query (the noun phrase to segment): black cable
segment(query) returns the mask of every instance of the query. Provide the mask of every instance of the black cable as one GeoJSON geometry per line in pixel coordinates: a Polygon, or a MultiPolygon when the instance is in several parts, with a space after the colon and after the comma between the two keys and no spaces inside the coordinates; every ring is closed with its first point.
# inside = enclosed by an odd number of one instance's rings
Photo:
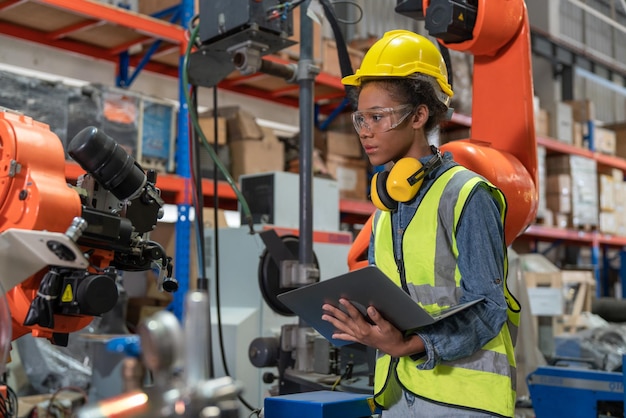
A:
{"type": "Polygon", "coordinates": [[[452,65],[450,53],[449,49],[441,43],[439,41],[438,43],[440,51],[445,63],[448,75],[448,82],[453,91],[453,78],[452,65]]]}
{"type": "MultiPolygon", "coordinates": [[[[354,73],[347,49],[346,43],[333,8],[329,0],[320,0],[326,17],[332,29],[337,49],[339,63],[342,77],[345,77],[354,73]]],[[[352,93],[355,87],[351,86],[345,85],[346,96],[350,98],[355,97],[352,93]]],[[[357,104],[356,103],[352,103],[353,107],[357,104]]]]}
{"type": "Polygon", "coordinates": [[[6,396],[0,394],[0,417],[5,418],[13,418],[18,416],[18,397],[16,393],[7,383],[7,375],[5,372],[0,378],[0,385],[4,386],[6,391],[6,396]]]}
{"type": "MultiPolygon", "coordinates": [[[[194,129],[191,129],[190,135],[192,142],[192,162],[195,172],[195,208],[194,206],[196,227],[197,241],[198,267],[197,289],[208,292],[208,280],[205,269],[205,253],[204,235],[205,237],[203,208],[204,206],[204,198],[202,182],[202,173],[200,153],[200,142],[194,129]]],[[[197,86],[192,86],[192,92],[191,97],[192,101],[191,105],[195,109],[197,114],[198,105],[197,98],[197,86]]]]}
{"type": "MultiPolygon", "coordinates": [[[[213,181],[214,187],[214,222],[213,229],[214,233],[213,246],[214,250],[215,282],[215,294],[217,317],[218,340],[223,367],[225,375],[231,376],[226,360],[226,356],[223,331],[221,311],[220,282],[220,267],[219,236],[218,219],[219,197],[219,193],[217,193],[219,183],[217,166],[214,163],[214,177],[213,181]]],[[[214,148],[217,153],[218,141],[218,101],[217,86],[213,86],[213,107],[214,129],[214,148]]],[[[259,410],[248,403],[240,394],[238,397],[241,403],[252,412],[259,410]]]]}
{"type": "MultiPolygon", "coordinates": [[[[209,144],[199,125],[197,109],[192,105],[192,101],[186,88],[183,90],[185,94],[185,99],[188,105],[189,114],[194,130],[202,140],[202,144],[209,154],[213,161],[216,168],[223,173],[227,181],[235,193],[245,215],[251,234],[255,233],[252,220],[252,216],[248,205],[246,201],[229,172],[223,166],[216,153],[214,147],[209,144]]],[[[219,255],[218,246],[215,244],[216,286],[216,297],[218,317],[217,316],[220,349],[221,351],[225,375],[231,376],[226,364],[224,353],[223,338],[220,313],[219,288],[219,255]]],[[[184,86],[190,85],[188,75],[188,64],[191,53],[191,46],[195,43],[199,29],[197,25],[194,28],[190,27],[190,38],[184,55],[182,77],[184,86]]],[[[259,410],[253,407],[239,395],[239,400],[243,403],[245,407],[253,411],[259,410]]],[[[213,87],[214,97],[214,112],[217,112],[217,86],[213,87]]],[[[214,198],[218,196],[216,184],[214,198]]],[[[217,142],[217,134],[213,140],[217,142]]],[[[211,367],[211,373],[213,373],[213,367],[211,367]]],[[[217,176],[217,169],[214,176],[217,176]]],[[[216,211],[219,206],[216,205],[216,211]]]]}
{"type": "Polygon", "coordinates": [[[357,9],[359,13],[359,16],[353,20],[349,21],[345,19],[341,19],[337,18],[337,22],[349,25],[354,25],[359,23],[363,18],[364,14],[363,9],[359,4],[352,0],[333,0],[332,3],[333,5],[340,4],[347,4],[351,5],[357,9]]]}

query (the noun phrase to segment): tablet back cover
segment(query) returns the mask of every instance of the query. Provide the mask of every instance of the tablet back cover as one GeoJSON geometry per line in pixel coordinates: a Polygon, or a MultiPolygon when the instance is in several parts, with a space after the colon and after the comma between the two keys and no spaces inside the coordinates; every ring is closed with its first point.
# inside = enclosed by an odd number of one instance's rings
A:
{"type": "MultiPolygon", "coordinates": [[[[347,298],[367,318],[366,308],[371,305],[377,308],[381,315],[399,329],[405,331],[414,329],[431,324],[449,315],[441,314],[436,317],[431,316],[422,308],[405,292],[388,278],[378,267],[371,265],[354,271],[293,290],[278,295],[278,299],[310,326],[315,329],[333,344],[337,346],[351,344],[351,342],[333,339],[334,328],[329,322],[322,320],[322,304],[327,303],[339,307],[338,299],[347,298]]],[[[454,313],[479,301],[477,300],[453,307],[454,313]]]]}

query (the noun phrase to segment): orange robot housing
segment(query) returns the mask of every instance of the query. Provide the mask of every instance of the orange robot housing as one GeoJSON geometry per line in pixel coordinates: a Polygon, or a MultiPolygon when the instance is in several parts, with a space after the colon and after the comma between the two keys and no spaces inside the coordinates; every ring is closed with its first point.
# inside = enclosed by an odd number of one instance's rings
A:
{"type": "MultiPolygon", "coordinates": [[[[458,43],[441,43],[450,49],[474,54],[471,138],[449,142],[441,146],[441,151],[450,151],[457,162],[482,175],[502,190],[507,201],[507,214],[505,224],[505,242],[508,246],[535,220],[538,202],[537,175],[537,146],[534,123],[533,88],[529,23],[524,0],[494,1],[478,0],[477,14],[471,40],[458,43]]],[[[367,249],[371,232],[371,216],[356,238],[348,257],[348,265],[351,270],[367,265],[367,249]]],[[[423,9],[427,11],[430,1],[423,0],[423,9]]]]}
{"type": "MultiPolygon", "coordinates": [[[[535,220],[538,201],[537,178],[537,147],[534,122],[533,87],[529,23],[524,0],[496,1],[478,0],[476,20],[471,40],[458,43],[441,43],[450,49],[468,52],[474,54],[471,139],[448,142],[440,149],[451,151],[456,161],[482,175],[502,190],[507,200],[508,210],[505,225],[505,238],[508,246],[535,220]]],[[[431,1],[424,0],[424,11],[431,1]]]]}
{"type": "MultiPolygon", "coordinates": [[[[0,211],[0,233],[12,228],[55,232],[65,232],[74,218],[81,215],[81,202],[78,193],[67,185],[65,174],[65,154],[60,140],[46,125],[26,116],[8,111],[0,111],[0,148],[1,152],[0,211]]],[[[27,327],[22,326],[31,303],[36,296],[41,280],[47,268],[11,289],[5,289],[11,315],[13,331],[11,338],[15,339],[31,331],[36,336],[52,338],[54,333],[69,333],[80,329],[91,323],[92,317],[80,316],[55,316],[55,329],[45,329],[37,326],[27,327]]],[[[108,257],[104,251],[103,257],[108,257]]]]}

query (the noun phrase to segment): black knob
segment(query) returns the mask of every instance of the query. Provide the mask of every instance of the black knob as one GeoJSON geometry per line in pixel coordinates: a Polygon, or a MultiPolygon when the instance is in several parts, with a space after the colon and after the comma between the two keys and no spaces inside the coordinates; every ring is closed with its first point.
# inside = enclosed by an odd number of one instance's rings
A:
{"type": "Polygon", "coordinates": [[[100,315],[109,311],[115,307],[119,296],[117,286],[115,282],[111,277],[103,275],[92,275],[80,281],[76,294],[76,299],[79,305],[81,314],[92,315],[100,315]]]}
{"type": "Polygon", "coordinates": [[[265,372],[262,376],[262,381],[267,384],[270,384],[274,382],[276,378],[276,377],[273,373],[269,372],[265,372]]]}

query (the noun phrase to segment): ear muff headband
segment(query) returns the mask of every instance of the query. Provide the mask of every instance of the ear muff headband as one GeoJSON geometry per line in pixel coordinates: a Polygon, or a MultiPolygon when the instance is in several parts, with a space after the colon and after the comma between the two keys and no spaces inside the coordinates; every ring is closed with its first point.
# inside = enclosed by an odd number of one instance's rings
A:
{"type": "Polygon", "coordinates": [[[392,199],[387,192],[386,185],[389,174],[388,170],[374,174],[372,178],[370,188],[371,200],[375,207],[384,211],[391,211],[396,210],[398,205],[397,202],[392,199]]]}

